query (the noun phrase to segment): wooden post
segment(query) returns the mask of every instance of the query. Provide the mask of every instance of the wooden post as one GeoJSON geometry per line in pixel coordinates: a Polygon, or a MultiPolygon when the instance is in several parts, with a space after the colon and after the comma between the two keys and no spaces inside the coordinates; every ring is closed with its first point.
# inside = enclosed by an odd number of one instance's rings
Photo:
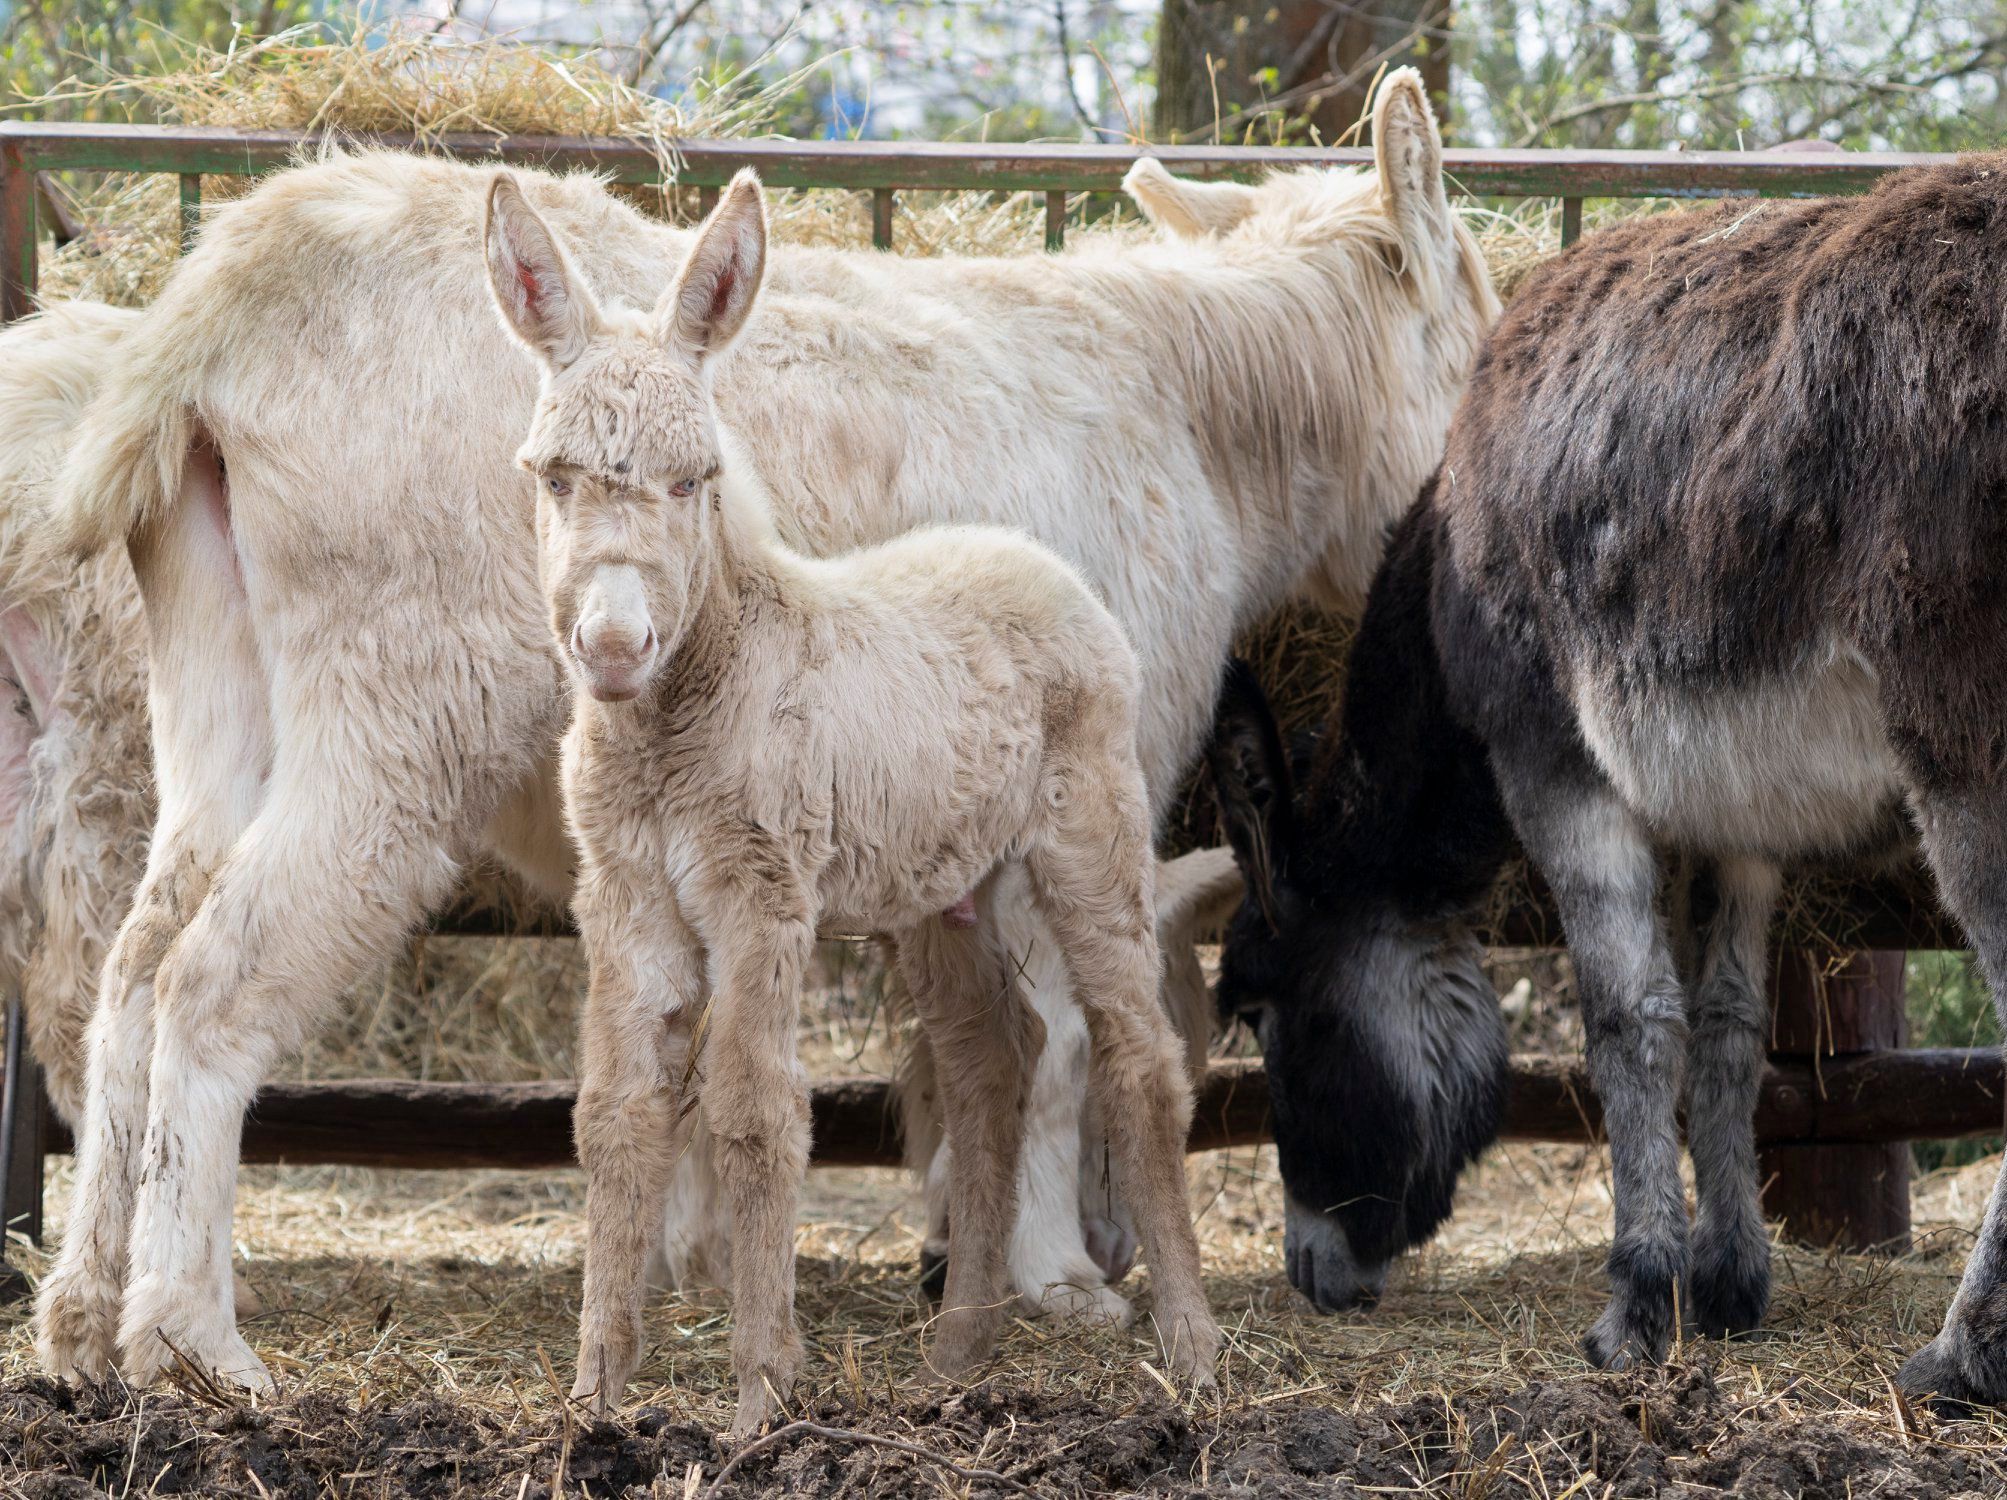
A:
{"type": "MultiPolygon", "coordinates": [[[[6,1008],[4,1074],[0,1074],[0,1213],[7,1231],[25,1234],[31,1242],[40,1244],[42,1232],[45,1103],[39,1070],[29,1052],[24,1008],[18,995],[9,998],[6,1008]]],[[[0,1301],[27,1295],[28,1287],[24,1277],[0,1266],[0,1301]]]]}
{"type": "Polygon", "coordinates": [[[872,197],[872,243],[876,249],[891,250],[893,242],[894,210],[894,194],[891,188],[874,189],[872,197]]]}
{"type": "Polygon", "coordinates": [[[37,184],[22,144],[14,141],[0,142],[0,323],[12,322],[33,312],[37,276],[37,184]]]}
{"type": "MultiPolygon", "coordinates": [[[[1760,1154],[1766,1216],[1779,1220],[1790,1238],[1813,1245],[1901,1253],[1909,1249],[1911,1155],[1906,1142],[1839,1142],[1767,1146],[1760,1154]]],[[[1819,1090],[1825,1072],[1847,1056],[1905,1047],[1908,1035],[1904,980],[1906,954],[1900,950],[1866,950],[1838,962],[1802,949],[1782,949],[1776,965],[1772,1053],[1811,1067],[1814,1089],[1819,1090]]]]}

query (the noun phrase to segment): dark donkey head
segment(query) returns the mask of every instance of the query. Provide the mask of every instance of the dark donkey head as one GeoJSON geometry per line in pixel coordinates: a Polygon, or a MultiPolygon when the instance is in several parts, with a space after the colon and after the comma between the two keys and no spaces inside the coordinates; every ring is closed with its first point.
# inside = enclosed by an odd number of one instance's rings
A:
{"type": "Polygon", "coordinates": [[[1259,1037],[1269,1075],[1273,1124],[1287,1197],[1286,1260],[1291,1283],[1323,1310],[1376,1302],[1392,1259],[1430,1236],[1450,1212],[1457,1176],[1497,1135],[1504,1103],[1508,1041],[1495,993],[1483,971],[1471,919],[1511,845],[1482,751],[1448,717],[1427,616],[1434,522],[1423,499],[1400,525],[1369,597],[1344,700],[1299,798],[1279,731],[1250,669],[1234,662],[1223,689],[1210,761],[1225,826],[1245,879],[1246,895],[1228,930],[1218,994],[1223,1015],[1243,1018],[1259,1037]]]}

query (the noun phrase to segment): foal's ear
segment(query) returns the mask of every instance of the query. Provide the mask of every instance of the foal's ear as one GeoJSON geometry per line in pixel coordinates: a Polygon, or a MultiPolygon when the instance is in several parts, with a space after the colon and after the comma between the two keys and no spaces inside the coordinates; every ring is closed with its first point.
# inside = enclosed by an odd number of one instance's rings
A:
{"type": "Polygon", "coordinates": [[[1248,890],[1273,922],[1275,885],[1285,862],[1293,829],[1293,802],[1289,766],[1278,727],[1254,672],[1243,660],[1230,660],[1220,694],[1208,760],[1224,828],[1248,890]]]}
{"type": "Polygon", "coordinates": [[[742,328],[761,287],[768,236],[767,217],[759,179],[751,169],[739,171],[703,224],[676,280],[657,305],[656,316],[662,338],[704,358],[722,352],[742,328]]]}
{"type": "Polygon", "coordinates": [[[1424,254],[1442,244],[1454,232],[1442,174],[1442,145],[1437,123],[1419,72],[1411,66],[1391,71],[1381,83],[1374,105],[1374,145],[1381,196],[1385,210],[1400,231],[1403,245],[1411,256],[1424,254]]]}
{"type": "Polygon", "coordinates": [[[1254,189],[1239,183],[1211,183],[1183,180],[1172,175],[1155,157],[1138,158],[1125,176],[1123,187],[1150,221],[1179,239],[1200,239],[1230,231],[1253,212],[1257,194],[1254,189]]]}
{"type": "Polygon", "coordinates": [[[597,305],[550,228],[529,203],[512,173],[497,172],[487,198],[484,235],[485,255],[491,293],[506,326],[534,354],[556,371],[575,361],[602,325],[597,305]]]}

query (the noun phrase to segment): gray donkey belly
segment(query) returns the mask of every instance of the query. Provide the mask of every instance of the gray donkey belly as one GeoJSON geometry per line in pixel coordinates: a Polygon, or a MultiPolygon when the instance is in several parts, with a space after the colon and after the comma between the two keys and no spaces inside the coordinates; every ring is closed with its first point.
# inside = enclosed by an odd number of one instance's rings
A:
{"type": "Polygon", "coordinates": [[[1756,855],[1778,860],[1858,852],[1884,842],[1903,789],[1885,728],[1877,675],[1852,647],[1827,643],[1784,669],[1722,687],[1660,681],[1620,685],[1616,672],[1588,669],[1574,676],[1572,699],[1580,731],[1596,762],[1628,804],[1665,844],[1698,852],[1756,855]]]}

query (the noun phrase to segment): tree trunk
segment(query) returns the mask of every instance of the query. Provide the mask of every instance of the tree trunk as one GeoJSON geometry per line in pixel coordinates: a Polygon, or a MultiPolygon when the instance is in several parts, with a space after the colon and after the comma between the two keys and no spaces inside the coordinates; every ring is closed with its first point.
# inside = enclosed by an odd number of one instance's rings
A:
{"type": "MultiPolygon", "coordinates": [[[[1448,118],[1450,0],[1165,0],[1158,32],[1156,62],[1158,90],[1152,118],[1152,133],[1161,140],[1214,138],[1238,141],[1269,104],[1301,135],[1305,127],[1324,145],[1347,139],[1365,116],[1368,90],[1382,69],[1412,63],[1419,66],[1440,118],[1448,118]]],[[[1278,120],[1257,130],[1258,139],[1272,139],[1278,120]]]]}

